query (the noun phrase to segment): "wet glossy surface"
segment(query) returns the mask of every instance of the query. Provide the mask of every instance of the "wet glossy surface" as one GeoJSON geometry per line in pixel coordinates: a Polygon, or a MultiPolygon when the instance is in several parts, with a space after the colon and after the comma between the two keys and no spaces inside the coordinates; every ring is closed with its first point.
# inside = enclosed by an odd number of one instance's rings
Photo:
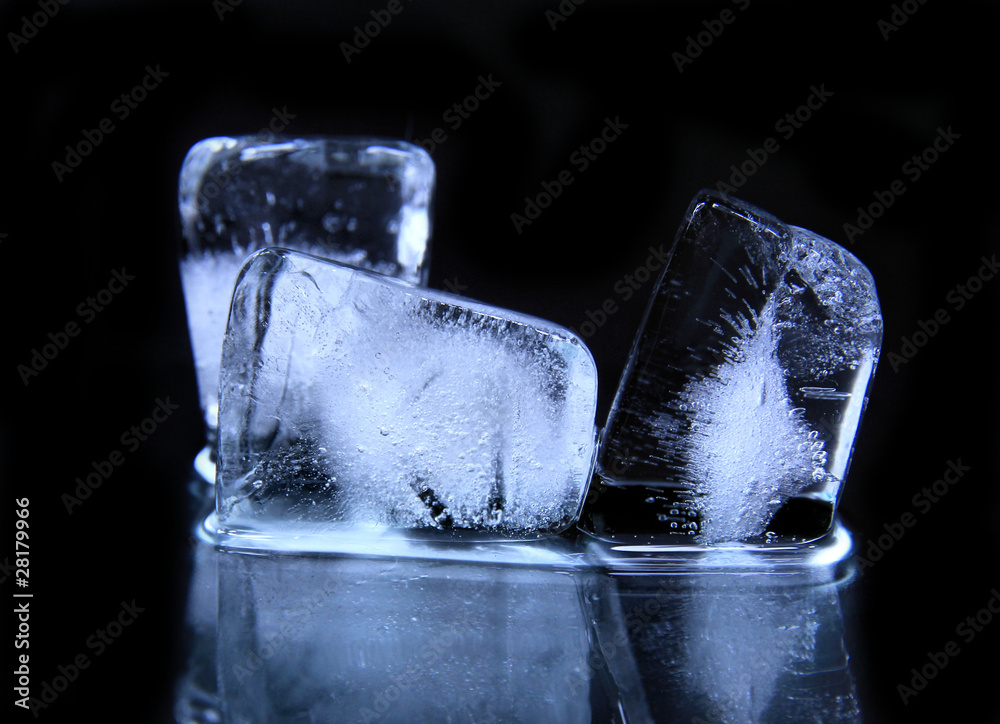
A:
{"type": "Polygon", "coordinates": [[[402,722],[662,722],[679,721],[742,722],[860,721],[860,706],[847,643],[841,599],[850,589],[855,566],[842,560],[850,537],[844,532],[825,549],[827,557],[797,557],[798,565],[780,565],[782,554],[795,559],[795,551],[729,552],[707,562],[705,551],[636,552],[629,556],[587,536],[520,542],[433,542],[392,538],[363,556],[360,542],[352,554],[302,555],[217,549],[207,542],[198,543],[187,617],[190,655],[175,707],[183,722],[397,721],[402,722]]]}

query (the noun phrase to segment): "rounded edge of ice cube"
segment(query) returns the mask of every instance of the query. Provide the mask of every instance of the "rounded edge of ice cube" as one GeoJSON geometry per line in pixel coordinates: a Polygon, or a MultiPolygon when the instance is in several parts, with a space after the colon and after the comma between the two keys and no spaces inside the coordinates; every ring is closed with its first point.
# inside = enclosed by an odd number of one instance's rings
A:
{"type": "Polygon", "coordinates": [[[724,545],[657,545],[654,536],[636,534],[633,541],[622,540],[613,542],[582,530],[577,541],[585,548],[593,566],[615,573],[648,574],[699,573],[759,573],[790,574],[809,573],[839,577],[854,575],[853,563],[854,539],[837,514],[832,526],[825,535],[804,542],[773,545],[736,543],[724,545]],[[653,542],[643,542],[643,538],[653,538],[653,542]]]}
{"type": "Polygon", "coordinates": [[[808,238],[822,245],[826,254],[837,254],[842,258],[844,265],[860,278],[866,293],[867,311],[877,323],[878,348],[881,344],[884,331],[884,321],[874,276],[868,268],[858,257],[845,247],[830,239],[808,229],[793,225],[787,225],[794,238],[800,236],[808,238]]]}
{"type": "Polygon", "coordinates": [[[251,265],[262,263],[259,258],[265,255],[276,255],[287,261],[301,259],[341,268],[379,283],[397,287],[409,294],[422,295],[430,294],[480,314],[497,319],[496,310],[503,311],[505,319],[538,329],[542,333],[562,339],[578,349],[588,369],[592,371],[595,412],[598,386],[598,370],[593,354],[582,338],[570,329],[550,320],[480,301],[442,290],[418,286],[402,279],[385,275],[375,271],[352,266],[304,252],[277,246],[258,249],[246,258],[236,283],[237,287],[251,265]]]}
{"type": "Polygon", "coordinates": [[[237,553],[262,554],[312,555],[379,559],[384,558],[538,567],[571,570],[590,568],[584,552],[565,538],[555,533],[537,534],[531,537],[507,537],[469,531],[457,531],[435,535],[433,530],[411,530],[371,524],[354,524],[339,526],[336,530],[311,533],[306,532],[272,534],[258,529],[225,527],[213,510],[196,529],[198,539],[219,549],[237,553]]]}
{"type": "Polygon", "coordinates": [[[182,255],[191,250],[196,240],[195,225],[200,214],[197,204],[197,197],[201,190],[202,182],[207,171],[223,153],[239,146],[239,137],[223,136],[213,136],[198,141],[189,148],[182,163],[178,178],[178,207],[181,219],[182,235],[185,243],[181,250],[182,255]]]}
{"type": "Polygon", "coordinates": [[[678,232],[678,239],[682,236],[684,231],[694,217],[696,211],[702,206],[708,203],[712,203],[727,207],[732,211],[744,212],[758,218],[750,219],[753,223],[786,230],[790,227],[786,224],[769,212],[740,198],[715,189],[701,188],[689,204],[684,217],[684,221],[678,232]]]}

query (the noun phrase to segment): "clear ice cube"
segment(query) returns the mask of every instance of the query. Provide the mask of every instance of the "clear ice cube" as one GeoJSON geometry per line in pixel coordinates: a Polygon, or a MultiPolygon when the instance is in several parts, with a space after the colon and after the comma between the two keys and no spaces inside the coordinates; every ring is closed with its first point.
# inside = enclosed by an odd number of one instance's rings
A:
{"type": "Polygon", "coordinates": [[[333,138],[299,138],[246,136],[207,138],[194,145],[187,154],[180,173],[179,202],[184,240],[180,268],[202,409],[210,432],[216,427],[221,349],[233,286],[242,263],[251,252],[271,245],[295,249],[418,283],[426,282],[430,225],[429,209],[435,180],[434,163],[422,148],[395,140],[333,138]]]}
{"type": "Polygon", "coordinates": [[[247,260],[234,293],[222,360],[216,518],[219,530],[282,537],[331,531],[342,523],[408,528],[464,529],[517,534],[565,529],[576,520],[593,466],[595,442],[596,368],[589,350],[572,332],[549,322],[288,250],[264,249],[247,260]]]}
{"type": "Polygon", "coordinates": [[[882,342],[882,319],[872,276],[856,257],[833,242],[801,228],[789,226],[751,205],[718,193],[703,190],[692,202],[639,330],[602,437],[597,471],[604,492],[596,509],[586,514],[587,526],[596,533],[665,533],[701,543],[803,541],[829,531],[882,342]]]}

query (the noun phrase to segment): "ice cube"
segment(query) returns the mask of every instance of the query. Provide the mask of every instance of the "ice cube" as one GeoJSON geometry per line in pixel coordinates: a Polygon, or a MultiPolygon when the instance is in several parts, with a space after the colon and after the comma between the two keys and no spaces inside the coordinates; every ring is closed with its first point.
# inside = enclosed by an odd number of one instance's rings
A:
{"type": "Polygon", "coordinates": [[[761,210],[722,194],[704,190],[692,202],[666,267],[654,289],[603,434],[597,472],[608,493],[587,516],[589,526],[598,533],[666,533],[702,543],[797,541],[824,535],[830,528],[881,345],[882,319],[871,273],[851,254],[833,242],[798,227],[788,226],[761,210]]]}
{"type": "Polygon", "coordinates": [[[180,172],[179,203],[184,238],[180,266],[201,404],[210,435],[216,426],[221,349],[233,286],[242,263],[251,252],[271,245],[295,249],[419,283],[426,282],[430,227],[429,208],[435,180],[434,164],[423,149],[401,141],[339,138],[299,138],[246,136],[207,138],[191,147],[180,172]]]}
{"type": "Polygon", "coordinates": [[[548,322],[288,250],[264,249],[247,260],[234,293],[222,360],[216,517],[219,528],[234,534],[249,531],[274,538],[325,533],[343,522],[405,528],[466,529],[516,534],[562,530],[576,521],[592,468],[595,442],[596,368],[589,350],[572,332],[548,322]]]}

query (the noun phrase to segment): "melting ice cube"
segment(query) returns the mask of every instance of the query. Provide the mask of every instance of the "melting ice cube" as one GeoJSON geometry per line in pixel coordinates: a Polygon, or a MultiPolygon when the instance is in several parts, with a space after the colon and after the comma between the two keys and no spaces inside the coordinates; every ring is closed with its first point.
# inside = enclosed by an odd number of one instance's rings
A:
{"type": "Polygon", "coordinates": [[[235,290],[224,347],[221,380],[217,517],[221,528],[275,535],[322,533],[341,523],[366,523],[405,528],[471,529],[515,533],[561,530],[575,522],[593,465],[597,370],[588,349],[573,333],[552,323],[287,250],[264,249],[248,259],[235,290]]]}
{"type": "Polygon", "coordinates": [[[880,349],[882,318],[871,274],[852,254],[830,241],[798,227],[787,226],[761,210],[719,193],[703,191],[691,204],[672,251],[672,258],[656,285],[604,431],[598,466],[601,481],[611,493],[587,519],[598,533],[673,532],[704,543],[814,538],[829,530],[880,349]]]}
{"type": "Polygon", "coordinates": [[[247,136],[207,138],[191,147],[180,173],[179,202],[184,238],[180,267],[202,407],[210,432],[216,427],[221,348],[233,287],[242,262],[253,250],[273,246],[295,249],[419,283],[426,281],[430,226],[429,209],[435,178],[434,166],[428,154],[419,147],[399,141],[332,138],[292,138],[247,136]]]}

